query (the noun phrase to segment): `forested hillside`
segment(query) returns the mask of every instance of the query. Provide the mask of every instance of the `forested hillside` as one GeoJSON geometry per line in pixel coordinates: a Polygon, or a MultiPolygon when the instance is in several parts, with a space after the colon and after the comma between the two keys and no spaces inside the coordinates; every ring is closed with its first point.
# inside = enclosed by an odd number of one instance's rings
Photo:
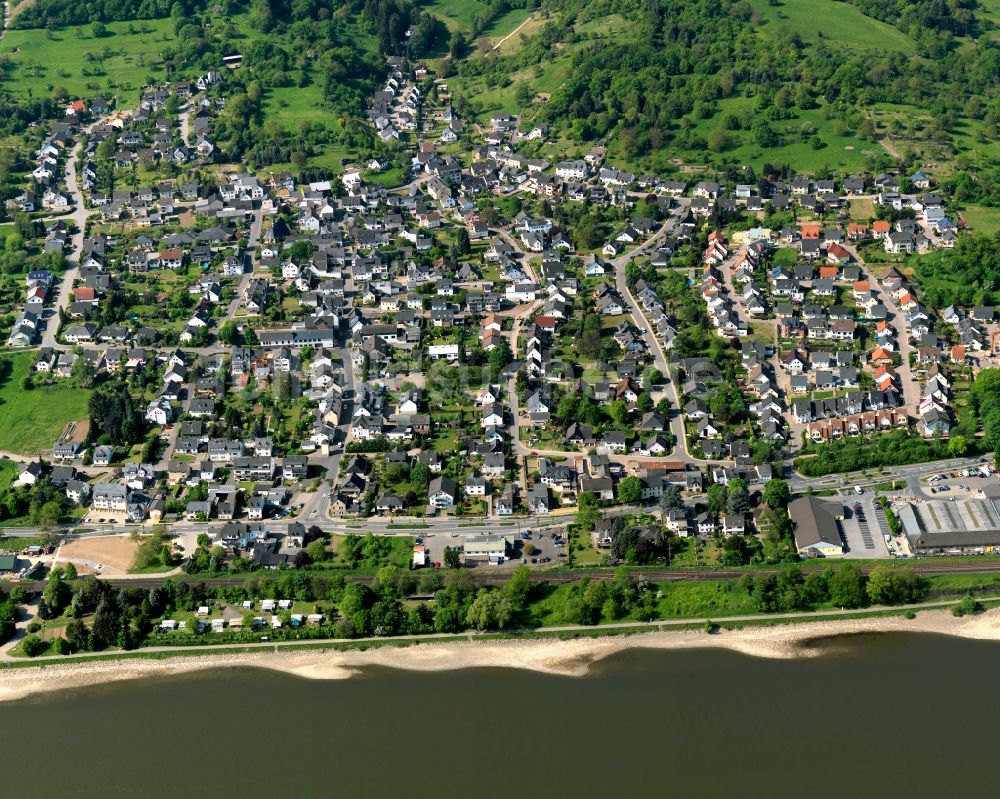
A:
{"type": "Polygon", "coordinates": [[[549,123],[573,141],[612,138],[623,156],[636,161],[652,157],[663,168],[669,157],[702,154],[719,163],[799,156],[808,165],[857,166],[857,152],[889,126],[906,133],[906,105],[928,114],[913,137],[954,156],[966,154],[966,161],[1000,156],[992,147],[1000,117],[995,91],[1000,68],[1000,52],[993,40],[962,38],[992,26],[970,8],[937,0],[906,4],[905,13],[894,12],[895,3],[858,1],[856,10],[833,0],[804,0],[801,4],[751,3],[744,0],[659,0],[653,3],[627,0],[555,0],[545,5],[549,19],[535,38],[507,57],[476,56],[459,66],[459,84],[472,111],[524,102],[530,115],[549,123]],[[812,7],[811,27],[796,15],[806,4],[812,7]],[[620,21],[619,32],[608,35],[607,21],[620,21]],[[552,70],[559,70],[562,80],[549,81],[552,70]],[[973,154],[979,139],[986,147],[973,154]]]}
{"type": "MultiPolygon", "coordinates": [[[[161,70],[165,76],[221,67],[223,54],[242,53],[244,67],[233,75],[246,86],[229,115],[233,124],[224,131],[230,148],[258,165],[286,161],[292,136],[302,146],[334,143],[345,148],[372,145],[370,128],[358,122],[391,54],[431,60],[448,81],[460,113],[484,122],[497,110],[549,125],[558,140],[538,147],[541,156],[560,158],[603,140],[619,164],[666,175],[682,164],[715,167],[725,172],[785,166],[819,175],[936,161],[964,201],[992,204],[1000,201],[995,169],[1000,162],[1000,46],[993,9],[973,0],[686,0],[432,0],[423,3],[406,0],[91,0],[81,3],[38,0],[15,15],[13,28],[56,28],[163,17],[172,30],[163,37],[161,70]],[[490,36],[495,20],[509,15],[522,23],[510,37],[490,36]],[[270,123],[268,136],[255,135],[270,123]]],[[[29,92],[32,108],[9,116],[15,127],[47,112],[36,92],[29,92]]],[[[2,88],[16,92],[19,74],[8,66],[2,88]]]]}

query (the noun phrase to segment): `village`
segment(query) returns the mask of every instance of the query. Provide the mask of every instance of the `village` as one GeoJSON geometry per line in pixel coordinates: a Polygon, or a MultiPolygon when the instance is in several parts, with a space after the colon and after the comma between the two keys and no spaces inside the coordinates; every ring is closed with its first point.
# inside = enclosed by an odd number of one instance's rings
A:
{"type": "MultiPolygon", "coordinates": [[[[81,424],[19,467],[18,486],[47,480],[89,529],[166,525],[189,539],[204,531],[229,554],[270,570],[302,564],[308,526],[343,532],[366,525],[391,536],[395,520],[418,519],[431,531],[414,547],[412,566],[439,565],[453,546],[470,562],[543,564],[562,559],[562,531],[588,499],[608,511],[586,543],[599,557],[614,559],[611,512],[655,513],[670,536],[699,538],[764,536],[762,514],[780,509],[742,499],[784,479],[795,492],[818,488],[827,472],[794,471],[800,462],[843,440],[898,436],[930,442],[965,467],[992,474],[952,432],[978,369],[996,364],[998,325],[992,306],[929,308],[913,280],[882,257],[952,249],[963,232],[927,174],[760,179],[752,183],[666,180],[616,169],[597,145],[580,158],[552,163],[528,155],[549,133],[543,125],[523,130],[516,115],[494,114],[488,127],[461,121],[451,105],[447,84],[420,65],[393,56],[384,88],[371,98],[367,119],[381,143],[409,153],[404,183],[386,188],[377,178],[389,162],[375,155],[326,180],[300,181],[289,171],[253,175],[226,160],[212,142],[213,124],[227,101],[225,74],[149,87],[134,109],[97,97],[71,101],[34,154],[36,169],[11,209],[35,218],[43,252],[66,256],[65,271],[32,270],[6,343],[33,352],[33,381],[77,380],[127,394],[123,416],[142,415],[121,430],[81,424]],[[551,523],[557,547],[527,547],[521,530],[551,523]],[[454,538],[460,520],[470,520],[459,542],[432,547],[434,529],[454,538]]],[[[949,551],[991,551],[1000,526],[989,488],[971,487],[959,513],[931,498],[928,478],[945,467],[912,466],[904,492],[926,491],[930,506],[897,498],[894,512],[869,488],[864,503],[829,501],[795,499],[786,510],[799,555],[882,557],[949,551]]]]}

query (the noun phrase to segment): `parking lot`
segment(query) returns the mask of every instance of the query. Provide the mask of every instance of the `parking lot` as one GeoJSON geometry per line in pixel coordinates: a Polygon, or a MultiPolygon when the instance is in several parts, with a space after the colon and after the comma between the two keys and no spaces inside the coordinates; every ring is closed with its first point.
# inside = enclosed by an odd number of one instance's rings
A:
{"type": "MultiPolygon", "coordinates": [[[[505,530],[502,532],[514,541],[514,548],[508,560],[501,564],[496,565],[481,561],[470,561],[466,565],[479,568],[510,570],[524,561],[530,566],[548,566],[557,565],[565,560],[568,546],[562,536],[562,530],[543,528],[530,531],[505,530]]],[[[428,532],[421,536],[424,544],[428,549],[428,558],[433,563],[444,563],[444,551],[446,547],[462,548],[466,535],[459,533],[438,533],[428,532]]]]}
{"type": "Polygon", "coordinates": [[[874,496],[869,490],[860,495],[852,491],[846,492],[839,498],[843,505],[841,513],[843,518],[839,523],[847,549],[844,557],[849,559],[854,558],[872,559],[877,558],[886,558],[890,556],[883,537],[890,532],[881,512],[874,508],[874,496]]]}

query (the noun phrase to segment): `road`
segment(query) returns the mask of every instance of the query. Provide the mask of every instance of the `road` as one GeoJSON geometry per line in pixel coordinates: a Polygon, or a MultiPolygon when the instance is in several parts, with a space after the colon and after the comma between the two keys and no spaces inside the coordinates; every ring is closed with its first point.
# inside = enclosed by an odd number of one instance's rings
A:
{"type": "Polygon", "coordinates": [[[194,101],[193,97],[188,103],[184,109],[179,115],[180,134],[183,142],[186,144],[190,144],[190,135],[191,131],[190,124],[191,105],[194,101]]]}
{"type": "MultiPolygon", "coordinates": [[[[317,525],[325,528],[331,524],[329,509],[332,498],[332,485],[336,483],[340,465],[350,433],[353,419],[351,410],[352,400],[345,400],[342,408],[337,445],[329,456],[315,455],[310,457],[310,463],[320,466],[326,470],[325,480],[315,492],[310,493],[297,517],[292,518],[308,526],[317,525]]],[[[356,394],[355,379],[350,351],[344,348],[336,351],[343,363],[344,380],[342,396],[347,396],[353,398],[356,394]]]]}
{"type": "Polygon", "coordinates": [[[883,475],[875,469],[845,474],[834,474],[820,477],[810,478],[794,473],[787,477],[788,486],[794,493],[810,489],[834,488],[857,485],[868,486],[894,480],[919,481],[919,478],[942,472],[959,470],[967,467],[980,465],[980,459],[976,457],[951,459],[904,466],[889,467],[883,475]]]}
{"type": "Polygon", "coordinates": [[[539,282],[536,274],[530,262],[531,253],[525,253],[522,245],[520,241],[512,236],[508,231],[501,229],[490,230],[490,232],[498,236],[516,252],[522,256],[519,263],[521,269],[526,275],[529,281],[536,284],[539,282]]]}
{"type": "Polygon", "coordinates": [[[910,362],[910,357],[913,347],[904,317],[891,293],[885,290],[875,279],[868,267],[855,251],[854,255],[865,276],[873,287],[878,285],[880,298],[887,311],[888,321],[895,331],[897,345],[902,363],[896,371],[899,376],[904,405],[910,413],[917,415],[920,401],[920,386],[913,378],[910,362]]]}
{"type": "MultiPolygon", "coordinates": [[[[71,251],[67,258],[68,268],[62,278],[58,292],[41,338],[41,346],[53,348],[57,346],[56,337],[59,321],[59,311],[68,307],[73,286],[79,274],[79,261],[82,250],[88,213],[84,202],[84,198],[77,179],[77,163],[82,147],[82,141],[78,138],[67,159],[65,179],[66,188],[74,205],[74,211],[65,218],[72,221],[75,231],[72,235],[70,242],[71,251]]],[[[89,132],[92,126],[87,126],[84,130],[89,132]]]]}
{"type": "Polygon", "coordinates": [[[34,620],[38,613],[40,601],[40,595],[27,602],[21,607],[17,609],[18,616],[15,625],[15,630],[13,636],[0,647],[0,661],[10,658],[9,653],[27,634],[28,625],[34,620]]]}
{"type": "Polygon", "coordinates": [[[648,253],[656,243],[675,229],[678,222],[676,216],[671,216],[650,239],[629,252],[610,261],[614,268],[616,287],[619,293],[628,304],[633,322],[639,330],[645,330],[641,335],[658,371],[662,374],[667,386],[668,395],[672,405],[668,420],[670,430],[676,442],[671,458],[682,462],[703,465],[709,462],[692,454],[689,448],[680,403],[680,398],[677,381],[672,378],[666,353],[650,322],[635,299],[627,282],[625,271],[627,264],[636,257],[648,253]]]}
{"type": "MultiPolygon", "coordinates": [[[[526,451],[520,441],[520,429],[523,423],[521,415],[516,387],[516,374],[513,374],[508,382],[507,387],[509,410],[512,417],[511,426],[512,445],[515,456],[525,455],[526,451]]],[[[516,361],[519,357],[519,345],[521,334],[521,329],[525,320],[530,317],[541,304],[540,301],[532,304],[523,306],[515,317],[510,335],[510,350],[516,361]]],[[[527,487],[522,485],[522,491],[526,491],[527,487]]]]}

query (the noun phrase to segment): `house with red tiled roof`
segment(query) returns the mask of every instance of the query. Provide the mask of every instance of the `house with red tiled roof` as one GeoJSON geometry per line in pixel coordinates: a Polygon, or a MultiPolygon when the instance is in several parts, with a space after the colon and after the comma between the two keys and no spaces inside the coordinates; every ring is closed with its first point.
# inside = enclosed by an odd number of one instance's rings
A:
{"type": "Polygon", "coordinates": [[[893,362],[892,353],[887,351],[881,347],[877,347],[870,353],[869,360],[873,366],[891,366],[893,362]]]}
{"type": "Polygon", "coordinates": [[[555,316],[545,315],[541,315],[534,318],[535,328],[548,333],[554,333],[555,331],[558,320],[555,316]]]}
{"type": "Polygon", "coordinates": [[[847,238],[851,241],[859,241],[868,237],[869,233],[867,225],[860,223],[849,223],[847,230],[847,238]]]}
{"type": "Polygon", "coordinates": [[[883,239],[888,236],[891,230],[891,226],[889,222],[885,220],[878,220],[873,223],[872,228],[873,235],[877,239],[883,239]]]}
{"type": "Polygon", "coordinates": [[[835,243],[829,246],[827,252],[827,258],[831,263],[842,264],[848,264],[851,260],[851,255],[842,245],[835,243]]]}

